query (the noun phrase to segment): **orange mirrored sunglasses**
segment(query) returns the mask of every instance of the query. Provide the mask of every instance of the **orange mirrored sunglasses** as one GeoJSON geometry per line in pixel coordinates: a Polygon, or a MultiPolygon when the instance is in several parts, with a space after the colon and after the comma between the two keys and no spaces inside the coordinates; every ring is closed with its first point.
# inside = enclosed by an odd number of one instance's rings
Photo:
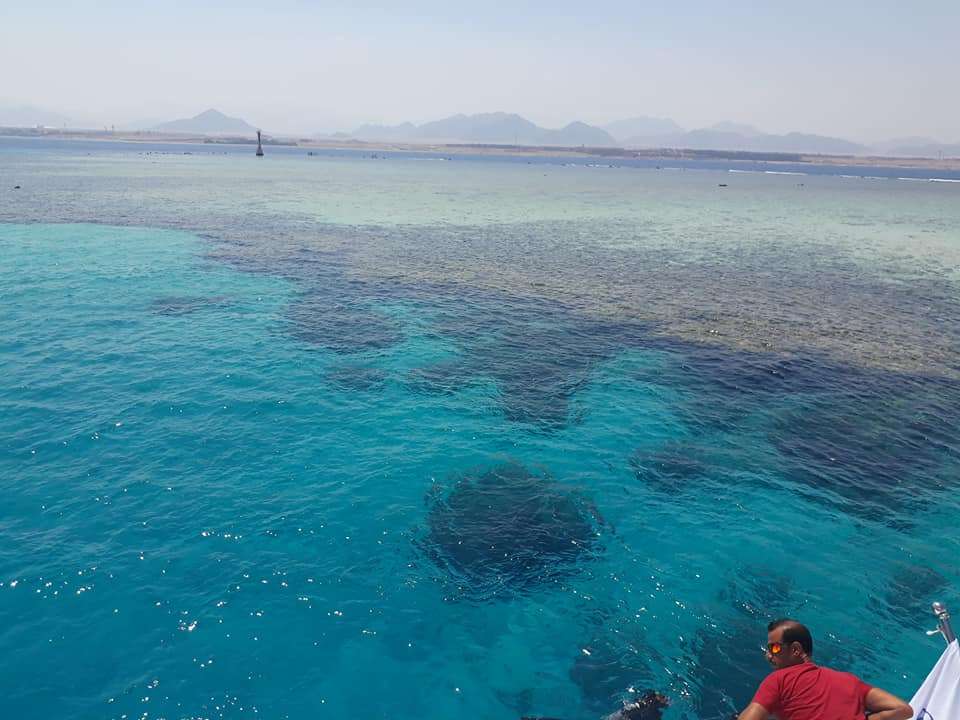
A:
{"type": "Polygon", "coordinates": [[[783,651],[784,647],[783,643],[777,642],[769,643],[766,648],[766,652],[773,656],[779,655],[783,651]]]}

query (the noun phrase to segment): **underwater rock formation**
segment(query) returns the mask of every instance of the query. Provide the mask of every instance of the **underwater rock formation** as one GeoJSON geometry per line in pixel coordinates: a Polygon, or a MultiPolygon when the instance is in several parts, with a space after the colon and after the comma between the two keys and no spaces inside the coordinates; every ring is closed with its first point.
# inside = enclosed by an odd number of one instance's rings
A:
{"type": "Polygon", "coordinates": [[[385,371],[375,368],[351,365],[345,365],[332,368],[326,372],[325,377],[329,382],[344,390],[363,392],[379,390],[384,384],[388,375],[385,371]]]}
{"type": "Polygon", "coordinates": [[[939,595],[949,587],[948,581],[940,572],[921,564],[904,563],[896,567],[886,586],[882,601],[879,597],[870,597],[870,605],[873,610],[886,613],[903,626],[918,630],[932,624],[931,603],[939,599],[939,595]]]}
{"type": "Polygon", "coordinates": [[[755,455],[752,467],[744,467],[750,453],[718,455],[712,447],[708,456],[693,453],[686,457],[635,456],[630,463],[639,477],[658,487],[697,479],[697,465],[705,459],[729,471],[772,472],[795,485],[812,502],[827,504],[855,517],[898,527],[910,527],[917,512],[951,487],[960,467],[960,445],[950,430],[960,424],[960,384],[956,380],[842,365],[820,355],[781,355],[734,351],[662,340],[658,346],[675,358],[668,366],[638,373],[638,382],[668,383],[684,388],[684,397],[677,409],[687,429],[707,436],[719,432],[732,437],[746,433],[760,434],[777,453],[776,457],[755,455]]]}
{"type": "Polygon", "coordinates": [[[946,487],[960,465],[960,449],[950,431],[960,420],[958,406],[951,400],[960,396],[954,383],[937,379],[878,376],[865,376],[840,388],[809,398],[795,411],[781,417],[780,422],[770,429],[770,439],[785,459],[784,470],[787,477],[796,483],[828,490],[844,512],[898,527],[910,527],[912,510],[918,510],[946,487]],[[885,403],[877,403],[878,396],[886,397],[885,403]]]}
{"type": "Polygon", "coordinates": [[[199,296],[164,296],[155,299],[151,305],[151,309],[156,315],[175,316],[185,315],[209,308],[221,308],[229,305],[230,301],[222,296],[207,297],[199,296]]]}
{"type": "Polygon", "coordinates": [[[462,375],[466,378],[475,377],[493,379],[499,391],[498,400],[506,419],[547,432],[560,431],[576,419],[571,407],[576,393],[586,384],[594,367],[625,349],[639,345],[646,336],[647,327],[638,323],[609,321],[582,315],[560,304],[498,294],[477,294],[467,306],[458,299],[445,300],[444,311],[434,326],[441,336],[452,339],[463,350],[462,375]]]}
{"type": "Polygon", "coordinates": [[[630,460],[630,466],[638,479],[652,488],[672,493],[683,490],[691,484],[708,476],[711,469],[709,464],[699,455],[703,455],[696,446],[682,442],[671,442],[652,452],[636,451],[630,460]]]}
{"type": "Polygon", "coordinates": [[[440,361],[429,365],[412,369],[406,376],[406,384],[414,391],[429,395],[451,395],[463,389],[472,381],[471,370],[461,358],[454,358],[440,361]]]}
{"type": "Polygon", "coordinates": [[[389,348],[403,341],[404,337],[398,323],[386,316],[360,304],[347,305],[333,301],[327,293],[308,292],[301,296],[288,310],[291,334],[302,341],[342,354],[389,348]]]}
{"type": "Polygon", "coordinates": [[[631,643],[611,644],[611,634],[601,635],[589,645],[589,655],[582,652],[575,659],[568,676],[581,690],[585,705],[593,711],[599,713],[612,707],[624,699],[630,688],[650,686],[654,680],[647,664],[658,661],[657,654],[647,651],[642,651],[631,643]]]}
{"type": "Polygon", "coordinates": [[[428,531],[420,544],[424,552],[440,567],[448,571],[465,596],[484,599],[526,592],[539,585],[555,581],[574,572],[579,562],[597,551],[599,519],[594,510],[576,494],[558,484],[545,474],[537,474],[518,464],[509,463],[475,474],[467,474],[457,479],[449,492],[433,494],[428,513],[428,531]]]}

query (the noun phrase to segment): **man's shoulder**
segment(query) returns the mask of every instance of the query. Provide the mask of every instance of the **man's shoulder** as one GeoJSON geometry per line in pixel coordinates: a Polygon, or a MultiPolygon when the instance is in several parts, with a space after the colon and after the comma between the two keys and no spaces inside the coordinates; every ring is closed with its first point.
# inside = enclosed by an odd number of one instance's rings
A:
{"type": "MultiPolygon", "coordinates": [[[[791,687],[794,687],[794,682],[802,675],[813,673],[819,674],[823,671],[828,669],[817,665],[812,662],[804,662],[782,668],[777,668],[770,672],[762,681],[760,687],[768,690],[784,688],[784,683],[791,687]]],[[[832,673],[838,671],[828,671],[832,673]]]]}
{"type": "Polygon", "coordinates": [[[822,670],[823,668],[810,661],[803,662],[783,668],[778,669],[771,673],[773,675],[781,673],[781,677],[788,677],[822,670]]]}
{"type": "Polygon", "coordinates": [[[841,682],[851,682],[860,683],[864,682],[858,676],[851,672],[838,670],[831,668],[820,666],[821,673],[826,677],[841,682]]]}
{"type": "Polygon", "coordinates": [[[811,664],[805,662],[804,664],[791,666],[783,668],[777,668],[771,671],[761,682],[761,687],[779,687],[784,681],[805,670],[803,669],[811,664]]]}

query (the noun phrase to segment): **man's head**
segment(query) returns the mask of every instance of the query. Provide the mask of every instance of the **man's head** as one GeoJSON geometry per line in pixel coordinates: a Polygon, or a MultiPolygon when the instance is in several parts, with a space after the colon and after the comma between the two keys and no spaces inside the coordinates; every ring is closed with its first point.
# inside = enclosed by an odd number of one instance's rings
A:
{"type": "Polygon", "coordinates": [[[779,669],[809,661],[813,653],[813,642],[809,630],[799,622],[789,619],[779,619],[769,624],[766,654],[766,658],[774,668],[779,669]]]}

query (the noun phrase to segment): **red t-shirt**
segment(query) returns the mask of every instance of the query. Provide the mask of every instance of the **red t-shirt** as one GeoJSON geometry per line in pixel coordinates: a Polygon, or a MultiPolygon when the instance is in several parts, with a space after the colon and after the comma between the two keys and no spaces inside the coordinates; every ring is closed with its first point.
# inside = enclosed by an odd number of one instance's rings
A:
{"type": "Polygon", "coordinates": [[[782,720],[864,720],[866,696],[872,688],[854,675],[818,666],[809,661],[800,664],[776,670],[766,677],[756,692],[753,701],[761,705],[771,714],[782,720]]]}

